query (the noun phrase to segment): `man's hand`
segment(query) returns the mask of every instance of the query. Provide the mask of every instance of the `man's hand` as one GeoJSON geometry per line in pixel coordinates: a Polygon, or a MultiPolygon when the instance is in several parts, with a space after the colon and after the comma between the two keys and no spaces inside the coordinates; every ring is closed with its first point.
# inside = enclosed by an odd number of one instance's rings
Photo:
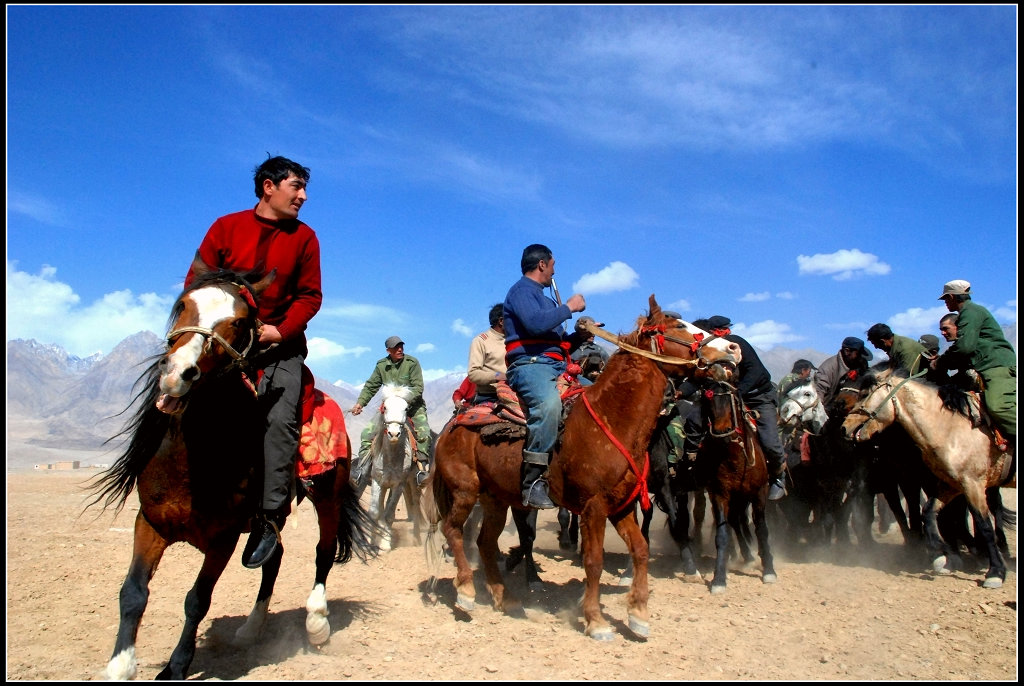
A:
{"type": "Polygon", "coordinates": [[[352,415],[359,415],[361,412],[363,408],[361,404],[356,403],[351,409],[350,411],[352,415]]]}
{"type": "Polygon", "coordinates": [[[283,339],[277,327],[273,325],[266,324],[262,324],[258,330],[259,338],[259,342],[262,344],[267,344],[280,343],[283,339]]]}
{"type": "Polygon", "coordinates": [[[586,306],[584,296],[578,293],[571,296],[566,303],[571,312],[580,312],[584,311],[586,306]]]}

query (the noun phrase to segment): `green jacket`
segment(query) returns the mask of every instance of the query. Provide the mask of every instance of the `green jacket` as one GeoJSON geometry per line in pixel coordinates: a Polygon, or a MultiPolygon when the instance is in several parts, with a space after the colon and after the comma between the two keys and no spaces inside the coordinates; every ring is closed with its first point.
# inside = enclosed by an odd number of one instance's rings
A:
{"type": "Polygon", "coordinates": [[[912,375],[918,372],[922,367],[922,354],[925,350],[924,346],[917,341],[904,336],[894,335],[892,345],[888,353],[892,367],[901,368],[912,375]]]}
{"type": "Polygon", "coordinates": [[[356,402],[364,408],[386,382],[408,387],[413,391],[413,396],[409,403],[408,414],[412,415],[419,407],[426,407],[422,396],[424,385],[421,367],[416,358],[407,355],[397,363],[387,356],[379,360],[369,378],[364,385],[356,402]]]}
{"type": "Polygon", "coordinates": [[[987,309],[968,300],[961,307],[957,321],[957,338],[942,357],[954,353],[963,354],[971,367],[980,372],[997,367],[1016,368],[1016,352],[1006,339],[1002,330],[991,313],[987,309]]]}

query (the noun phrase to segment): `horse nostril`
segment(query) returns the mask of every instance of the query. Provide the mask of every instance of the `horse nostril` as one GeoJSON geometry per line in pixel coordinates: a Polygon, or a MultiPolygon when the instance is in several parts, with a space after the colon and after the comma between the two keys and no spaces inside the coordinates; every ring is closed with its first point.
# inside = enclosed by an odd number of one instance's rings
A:
{"type": "Polygon", "coordinates": [[[183,371],[181,375],[181,379],[186,382],[191,382],[196,380],[200,376],[200,371],[198,367],[192,366],[183,371]]]}

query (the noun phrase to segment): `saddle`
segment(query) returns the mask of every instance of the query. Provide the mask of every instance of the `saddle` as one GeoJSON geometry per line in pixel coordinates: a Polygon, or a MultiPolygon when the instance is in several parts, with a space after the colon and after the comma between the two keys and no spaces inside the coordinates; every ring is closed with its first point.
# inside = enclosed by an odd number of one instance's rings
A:
{"type": "Polygon", "coordinates": [[[308,479],[334,468],[337,460],[349,459],[347,433],[342,408],[329,396],[315,388],[313,373],[303,364],[302,379],[301,424],[298,457],[296,464],[296,476],[301,479],[308,479]]]}

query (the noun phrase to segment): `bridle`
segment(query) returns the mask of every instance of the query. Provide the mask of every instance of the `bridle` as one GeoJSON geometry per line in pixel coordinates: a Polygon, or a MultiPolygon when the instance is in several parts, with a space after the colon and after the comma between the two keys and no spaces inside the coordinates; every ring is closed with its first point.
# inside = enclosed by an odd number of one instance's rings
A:
{"type": "Polygon", "coordinates": [[[725,389],[717,393],[713,388],[708,388],[703,391],[704,397],[710,405],[715,396],[729,396],[729,411],[731,415],[731,429],[719,433],[715,431],[713,417],[707,417],[708,433],[711,438],[726,440],[730,442],[744,444],[744,449],[748,462],[748,466],[753,466],[755,460],[754,455],[753,437],[756,431],[752,413],[744,408],[737,387],[725,381],[717,381],[713,386],[725,389]],[[744,426],[745,421],[751,425],[745,431],[744,426]]]}
{"type": "Polygon", "coordinates": [[[650,350],[645,350],[625,342],[622,337],[611,334],[590,322],[585,322],[581,327],[590,333],[614,344],[621,349],[657,362],[674,365],[693,366],[699,369],[706,369],[712,365],[701,353],[702,349],[718,337],[712,334],[705,336],[701,334],[694,334],[692,343],[665,333],[669,330],[683,329],[683,327],[674,327],[668,330],[664,324],[640,327],[639,334],[650,334],[650,350]],[[686,359],[664,354],[664,345],[665,341],[676,343],[690,349],[696,355],[696,359],[686,359]]]}
{"type": "Polygon", "coordinates": [[[847,416],[862,415],[866,417],[863,422],[859,424],[853,433],[852,438],[856,440],[864,428],[870,421],[875,420],[879,412],[891,401],[895,419],[899,419],[899,407],[895,397],[900,388],[911,380],[924,375],[929,370],[925,369],[915,374],[905,378],[895,384],[888,380],[876,384],[872,387],[865,400],[879,388],[886,387],[890,389],[887,394],[874,410],[869,411],[859,406],[851,409],[847,416]]]}
{"type": "MultiPolygon", "coordinates": [[[[233,366],[239,364],[247,358],[258,338],[256,332],[259,326],[259,322],[253,318],[253,324],[249,328],[249,339],[247,344],[241,352],[237,351],[225,338],[211,328],[192,326],[181,327],[168,333],[165,339],[168,348],[182,335],[186,333],[195,333],[203,337],[203,354],[208,354],[214,340],[234,359],[233,366]]],[[[250,315],[255,315],[257,306],[250,290],[246,285],[232,282],[230,283],[239,289],[239,294],[249,307],[250,315]]]]}

